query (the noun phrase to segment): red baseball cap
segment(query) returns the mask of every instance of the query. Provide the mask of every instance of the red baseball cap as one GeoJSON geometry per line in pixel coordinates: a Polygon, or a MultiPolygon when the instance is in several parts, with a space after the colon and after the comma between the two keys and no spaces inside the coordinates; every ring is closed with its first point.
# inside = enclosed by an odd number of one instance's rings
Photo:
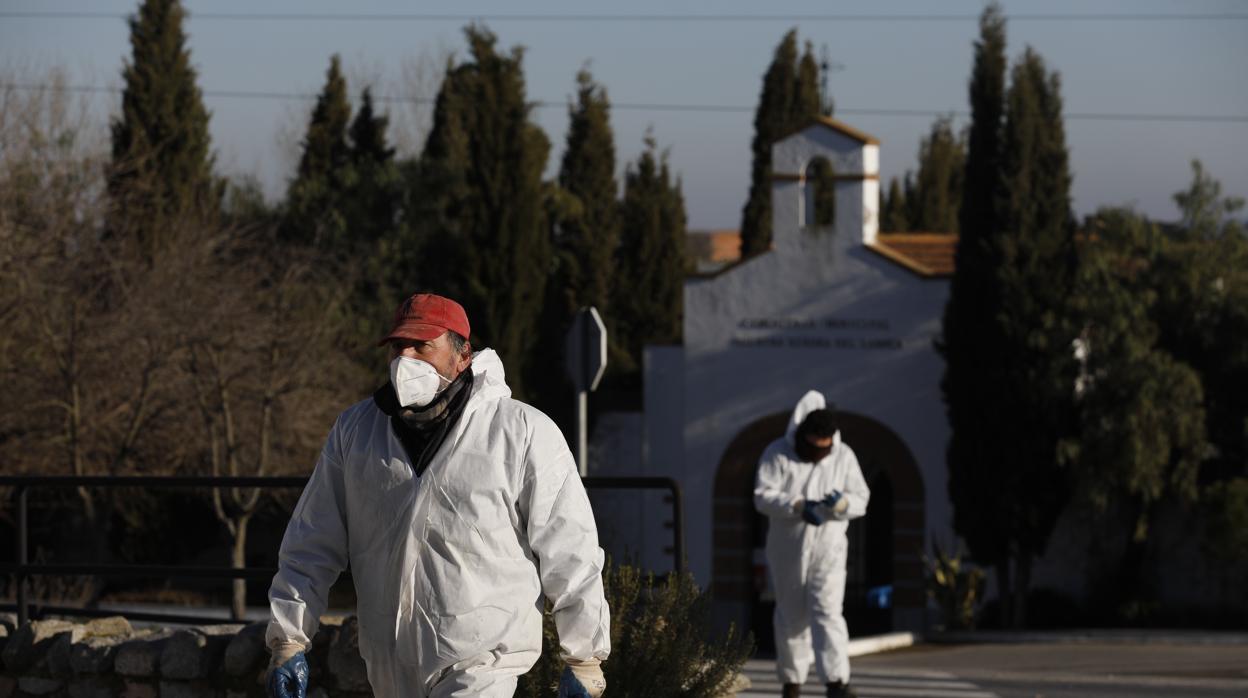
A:
{"type": "Polygon", "coordinates": [[[401,303],[395,313],[393,328],[377,345],[380,346],[397,339],[406,339],[424,341],[435,339],[448,331],[452,331],[467,339],[470,335],[470,327],[465,311],[459,303],[444,297],[427,293],[417,293],[401,303]]]}

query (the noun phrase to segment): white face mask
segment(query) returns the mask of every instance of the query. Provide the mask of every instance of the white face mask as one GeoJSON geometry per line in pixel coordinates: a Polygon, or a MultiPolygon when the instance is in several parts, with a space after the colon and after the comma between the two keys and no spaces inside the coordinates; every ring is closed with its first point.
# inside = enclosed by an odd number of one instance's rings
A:
{"type": "Polygon", "coordinates": [[[422,360],[400,356],[391,361],[390,376],[400,405],[404,407],[428,405],[441,390],[443,382],[449,385],[451,381],[441,376],[431,364],[422,360]]]}

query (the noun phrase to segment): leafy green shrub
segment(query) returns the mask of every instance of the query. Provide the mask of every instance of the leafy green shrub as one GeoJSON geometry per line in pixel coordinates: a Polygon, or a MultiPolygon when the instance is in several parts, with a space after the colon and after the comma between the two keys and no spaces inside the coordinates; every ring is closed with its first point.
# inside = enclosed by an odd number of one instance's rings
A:
{"type": "MultiPolygon", "coordinates": [[[[712,698],[728,693],[752,648],[752,638],[740,636],[733,626],[724,635],[712,631],[710,595],[698,588],[691,574],[671,574],[660,580],[629,565],[614,565],[609,562],[603,576],[606,595],[611,611],[611,656],[603,665],[609,696],[659,698],[667,697],[712,698]]],[[[516,695],[535,698],[553,695],[562,668],[553,618],[548,611],[544,628],[544,651],[542,657],[529,673],[522,677],[516,695]]]]}
{"type": "Polygon", "coordinates": [[[936,600],[941,610],[945,630],[974,629],[976,609],[982,600],[985,586],[985,575],[983,570],[963,564],[961,550],[947,555],[939,545],[934,543],[934,557],[923,556],[927,570],[926,579],[929,597],[936,600]]]}

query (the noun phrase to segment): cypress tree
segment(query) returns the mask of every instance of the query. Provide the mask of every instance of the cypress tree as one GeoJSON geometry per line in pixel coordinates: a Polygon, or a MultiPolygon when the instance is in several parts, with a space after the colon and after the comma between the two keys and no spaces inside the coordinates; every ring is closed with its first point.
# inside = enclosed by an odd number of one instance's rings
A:
{"type": "Polygon", "coordinates": [[[902,182],[902,202],[901,206],[906,220],[906,227],[911,230],[916,222],[919,218],[919,201],[920,199],[913,172],[907,171],[904,176],[902,182]]]}
{"type": "Polygon", "coordinates": [[[304,148],[298,168],[298,177],[303,178],[323,177],[342,170],[348,160],[347,128],[351,118],[351,109],[347,96],[347,85],[341,71],[340,57],[336,54],[331,57],[325,83],[314,107],[303,144],[304,148]]]}
{"type": "Polygon", "coordinates": [[[906,210],[906,201],[897,177],[892,177],[890,182],[887,194],[880,206],[881,214],[881,232],[904,232],[909,230],[909,221],[906,210]]]}
{"type": "MultiPolygon", "coordinates": [[[[801,58],[798,63],[796,79],[794,87],[794,103],[791,111],[795,122],[790,130],[803,127],[813,116],[823,114],[823,96],[819,87],[820,73],[819,65],[814,56],[812,43],[807,41],[801,58]]],[[[831,100],[829,96],[828,101],[830,111],[831,100]]],[[[788,132],[779,134],[781,136],[788,135],[788,132]]]]}
{"type": "MultiPolygon", "coordinates": [[[[584,306],[597,307],[607,327],[610,347],[618,353],[616,320],[609,307],[614,263],[613,255],[620,239],[619,189],[615,174],[615,149],[609,118],[610,106],[605,89],[594,82],[589,72],[583,69],[576,75],[577,97],[569,106],[569,125],[558,180],[548,184],[546,198],[549,232],[554,258],[553,270],[547,281],[546,297],[539,320],[541,353],[551,359],[534,368],[531,396],[536,404],[571,434],[573,414],[568,396],[571,390],[564,369],[565,338],[575,311],[584,306]]],[[[615,369],[613,358],[608,363],[615,369]]]]}
{"type": "MultiPolygon", "coordinates": [[[[961,267],[964,255],[974,269],[991,270],[981,257],[986,247],[980,242],[998,231],[997,200],[1002,190],[1000,165],[1002,125],[1004,115],[1006,70],[1006,23],[1000,5],[993,1],[984,11],[980,20],[980,37],[976,45],[973,71],[969,92],[972,117],[968,136],[963,195],[958,215],[960,240],[957,250],[957,262],[961,267]]],[[[972,282],[978,277],[968,276],[963,281],[972,282]]],[[[954,289],[960,285],[955,278],[954,289]]],[[[966,289],[974,290],[974,283],[966,289]]]]}
{"type": "Polygon", "coordinates": [[[350,127],[349,160],[351,171],[347,189],[346,218],[351,227],[351,237],[370,252],[377,242],[395,226],[399,196],[399,171],[393,159],[395,151],[387,142],[388,117],[375,111],[370,87],[362,91],[360,106],[350,127]]]}
{"type": "Polygon", "coordinates": [[[347,130],[351,117],[351,108],[347,98],[347,86],[341,70],[339,57],[335,54],[331,58],[325,84],[315,104],[303,142],[303,150],[295,179],[288,188],[286,221],[283,227],[283,235],[286,239],[306,244],[313,244],[325,250],[343,251],[348,242],[348,222],[343,208],[344,192],[349,178],[350,150],[347,139],[347,130]]]}
{"type": "Polygon", "coordinates": [[[208,216],[216,213],[223,188],[214,181],[208,126],[210,115],[204,106],[182,26],[185,11],[177,0],[145,0],[129,21],[132,55],[123,68],[122,114],[112,122],[112,161],[107,182],[115,213],[111,224],[116,232],[135,236],[141,249],[149,256],[168,242],[171,222],[185,216],[208,216]]]}
{"type": "Polygon", "coordinates": [[[1013,626],[1020,627],[1026,619],[1025,603],[1032,559],[1043,553],[1052,530],[1069,497],[1071,482],[1058,446],[1075,433],[1073,391],[1077,373],[1070,345],[1079,332],[1072,321],[1072,297],[1077,269],[1069,188],[1071,183],[1061,110],[1059,76],[1048,73],[1041,58],[1029,48],[1012,71],[1002,138],[1002,173],[1003,195],[999,211],[1001,259],[995,275],[996,293],[1005,311],[996,320],[1000,333],[996,351],[1012,363],[999,386],[1002,414],[1009,418],[1000,426],[1009,446],[998,453],[998,463],[1010,463],[1004,490],[997,491],[1010,503],[1008,524],[1014,573],[1013,626]]]}
{"type": "Polygon", "coordinates": [[[959,214],[959,237],[955,253],[956,264],[937,348],[946,362],[941,384],[951,434],[947,449],[948,487],[955,531],[966,541],[972,557],[982,564],[995,566],[1004,617],[1011,617],[1010,533],[1005,483],[1007,474],[1000,454],[1009,452],[1009,443],[1003,439],[1003,422],[1013,417],[1005,414],[1000,386],[1011,371],[1011,358],[1000,353],[1002,338],[994,320],[1004,311],[996,290],[996,275],[1000,262],[997,207],[1001,191],[1001,134],[1004,109],[1006,69],[1006,24],[1000,6],[993,2],[982,12],[969,91],[972,116],[968,142],[965,184],[959,214]]]}
{"type": "Polygon", "coordinates": [[[646,149],[635,163],[626,169],[622,206],[622,234],[617,260],[617,279],[613,306],[622,346],[635,365],[640,366],[643,347],[647,344],[659,344],[679,341],[682,335],[686,221],[683,197],[679,181],[673,182],[665,154],[657,156],[654,138],[647,136],[646,149]]]}
{"type": "Polygon", "coordinates": [[[530,119],[522,66],[523,49],[514,48],[508,56],[496,52],[496,37],[484,27],[471,26],[464,30],[471,50],[471,61],[449,67],[435,104],[434,121],[421,162],[421,180],[427,202],[422,217],[424,252],[420,277],[425,285],[439,289],[462,302],[472,322],[477,345],[496,348],[506,367],[509,383],[517,394],[523,395],[523,383],[533,359],[529,354],[538,337],[537,326],[552,258],[544,208],[547,192],[541,178],[549,150],[549,140],[530,119]]]}
{"type": "Polygon", "coordinates": [[[777,47],[772,61],[763,79],[763,86],[754,122],[755,132],[752,144],[753,157],[749,197],[743,210],[741,228],[741,249],[743,257],[769,249],[772,240],[771,175],[771,147],[775,141],[803,126],[820,114],[820,94],[818,84],[818,68],[808,45],[800,67],[798,63],[796,29],[788,32],[777,47]]]}
{"type": "MultiPolygon", "coordinates": [[[[1002,178],[1004,202],[999,208],[1001,228],[1016,236],[1026,238],[1019,243],[1033,246],[1041,258],[1068,251],[1073,231],[1070,194],[1071,179],[1065,142],[1059,76],[1047,72],[1042,58],[1029,47],[1012,72],[1002,139],[1002,178]]],[[[1032,262],[1034,258],[1023,257],[1024,249],[1019,249],[1016,260],[1024,264],[1032,262]]]]}
{"type": "Polygon", "coordinates": [[[916,199],[914,203],[915,217],[908,226],[913,230],[949,233],[958,233],[958,214],[962,196],[962,184],[965,156],[963,144],[953,132],[951,120],[947,117],[939,119],[934,123],[928,136],[921,141],[919,152],[919,167],[915,187],[916,199]]]}
{"type": "Polygon", "coordinates": [[[393,158],[395,150],[387,145],[386,131],[388,127],[388,117],[375,111],[370,87],[366,87],[361,94],[361,104],[349,129],[350,143],[350,159],[354,164],[367,163],[387,163],[393,158]]]}
{"type": "Polygon", "coordinates": [[[343,189],[340,195],[342,218],[350,228],[338,253],[351,256],[347,269],[358,273],[348,312],[355,318],[356,331],[367,336],[385,332],[384,324],[403,291],[392,292],[391,284],[402,277],[394,274],[392,248],[401,245],[398,235],[398,217],[403,194],[401,173],[394,159],[395,150],[387,142],[388,116],[375,112],[371,89],[367,87],[361,93],[360,106],[349,128],[348,164],[342,177],[343,189]]]}
{"type": "Polygon", "coordinates": [[[588,71],[581,71],[577,77],[578,90],[577,103],[569,109],[570,124],[559,179],[561,188],[576,199],[578,215],[561,222],[559,234],[569,257],[567,292],[572,310],[587,305],[596,306],[605,317],[609,315],[608,308],[614,252],[618,244],[620,231],[619,186],[615,176],[615,150],[609,118],[610,105],[605,89],[595,83],[588,71]]]}

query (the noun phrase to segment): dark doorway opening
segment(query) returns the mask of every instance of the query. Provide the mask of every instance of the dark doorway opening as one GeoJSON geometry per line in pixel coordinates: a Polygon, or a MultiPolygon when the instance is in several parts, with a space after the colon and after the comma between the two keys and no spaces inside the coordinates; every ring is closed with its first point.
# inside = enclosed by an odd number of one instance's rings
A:
{"type": "MultiPolygon", "coordinates": [[[[917,463],[897,433],[869,417],[841,411],[842,437],[857,455],[872,492],[867,516],[850,524],[850,544],[844,612],[852,637],[878,634],[895,628],[893,620],[899,608],[922,608],[926,600],[922,593],[923,487],[917,463]],[[870,590],[888,586],[892,591],[887,607],[871,602],[870,590]]],[[[713,554],[713,592],[716,602],[731,616],[719,620],[743,625],[752,632],[760,655],[774,654],[773,618],[774,602],[763,553],[768,520],[753,509],[752,492],[757,463],[767,444],[783,435],[790,414],[786,412],[763,417],[743,428],[726,450],[716,476],[714,493],[713,554]]]]}
{"type": "Polygon", "coordinates": [[[871,493],[869,515],[849,523],[850,563],[848,571],[844,615],[852,636],[880,634],[892,630],[891,607],[880,603],[882,587],[891,587],[893,580],[893,489],[888,474],[873,463],[862,463],[871,493]]]}

